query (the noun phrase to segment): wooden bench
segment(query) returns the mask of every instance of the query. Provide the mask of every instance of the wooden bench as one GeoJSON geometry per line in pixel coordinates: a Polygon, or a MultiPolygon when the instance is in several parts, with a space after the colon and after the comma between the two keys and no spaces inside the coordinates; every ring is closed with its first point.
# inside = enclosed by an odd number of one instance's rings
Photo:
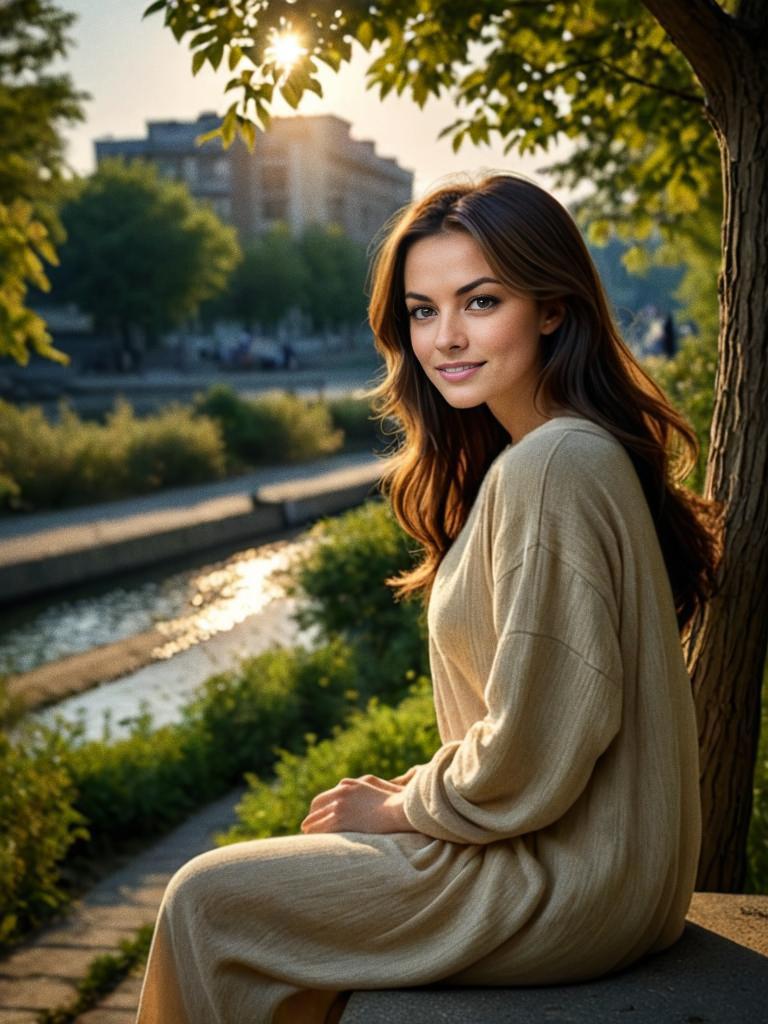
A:
{"type": "Polygon", "coordinates": [[[452,988],[439,984],[417,988],[353,992],[341,1018],[341,1024],[768,1024],[768,896],[695,893],[682,937],[675,945],[620,972],[595,981],[539,987],[497,988],[452,988]]]}

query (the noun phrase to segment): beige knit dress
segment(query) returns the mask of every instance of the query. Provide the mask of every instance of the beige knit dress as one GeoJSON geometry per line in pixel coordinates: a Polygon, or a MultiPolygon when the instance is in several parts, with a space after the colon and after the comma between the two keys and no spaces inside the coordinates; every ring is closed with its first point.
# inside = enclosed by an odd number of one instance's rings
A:
{"type": "Polygon", "coordinates": [[[582,417],[559,415],[500,452],[487,472],[465,525],[440,565],[429,605],[430,658],[441,746],[405,788],[405,814],[418,832],[383,835],[352,833],[302,835],[244,842],[197,857],[177,873],[165,895],[147,971],[139,1017],[140,1024],[266,1024],[273,1021],[322,1022],[338,991],[425,984],[520,985],[568,982],[600,976],[672,944],[681,935],[694,884],[700,841],[697,729],[690,685],[681,652],[670,586],[644,493],[626,451],[606,430],[582,417]]]}

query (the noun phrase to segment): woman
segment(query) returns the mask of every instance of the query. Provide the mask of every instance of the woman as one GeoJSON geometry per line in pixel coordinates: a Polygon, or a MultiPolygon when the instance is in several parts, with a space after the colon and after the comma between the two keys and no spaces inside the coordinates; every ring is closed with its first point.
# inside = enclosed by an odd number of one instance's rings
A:
{"type": "Polygon", "coordinates": [[[718,533],[711,505],[676,485],[697,453],[696,436],[622,344],[585,245],[567,212],[547,193],[524,179],[501,173],[442,186],[399,212],[373,262],[370,322],[388,373],[373,393],[380,417],[394,417],[403,430],[402,444],[387,467],[384,486],[401,525],[423,545],[424,559],[413,571],[388,581],[400,595],[420,591],[428,601],[429,647],[441,748],[398,779],[345,779],[313,800],[299,835],[236,844],[198,857],[176,874],[165,896],[148,965],[139,1017],[140,1024],[338,1020],[348,990],[444,982],[454,985],[539,985],[599,977],[673,944],[681,935],[695,879],[700,840],[697,728],[679,637],[714,587],[718,533]]]}

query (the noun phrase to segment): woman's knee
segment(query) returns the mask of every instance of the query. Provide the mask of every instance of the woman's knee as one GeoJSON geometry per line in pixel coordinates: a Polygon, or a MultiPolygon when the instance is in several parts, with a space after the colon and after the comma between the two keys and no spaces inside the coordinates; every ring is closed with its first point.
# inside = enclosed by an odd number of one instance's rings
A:
{"type": "Polygon", "coordinates": [[[217,892],[226,869],[227,860],[222,858],[220,850],[211,850],[196,856],[185,863],[176,871],[167,884],[160,911],[174,918],[190,915],[198,916],[204,908],[217,900],[217,892]]]}

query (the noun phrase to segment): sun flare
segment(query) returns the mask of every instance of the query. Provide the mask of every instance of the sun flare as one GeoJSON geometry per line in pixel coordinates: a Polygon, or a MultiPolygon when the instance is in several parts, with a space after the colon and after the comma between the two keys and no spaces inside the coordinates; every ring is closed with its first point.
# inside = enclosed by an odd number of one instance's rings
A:
{"type": "Polygon", "coordinates": [[[295,32],[281,32],[274,35],[271,45],[267,48],[266,55],[284,70],[289,71],[299,58],[308,51],[302,45],[301,40],[295,32]]]}

